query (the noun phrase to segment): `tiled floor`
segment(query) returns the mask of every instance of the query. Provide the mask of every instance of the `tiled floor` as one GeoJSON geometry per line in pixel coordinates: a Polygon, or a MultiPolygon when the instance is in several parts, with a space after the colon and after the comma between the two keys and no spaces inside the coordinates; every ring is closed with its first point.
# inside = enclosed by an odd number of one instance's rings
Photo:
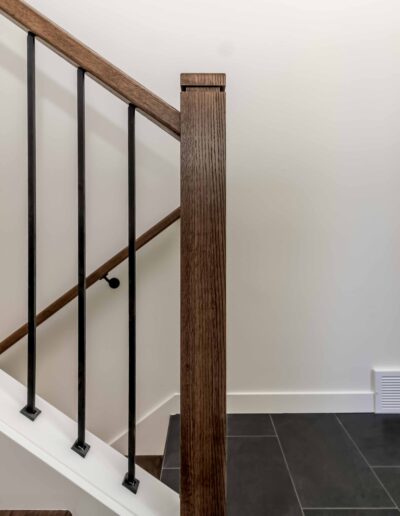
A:
{"type": "MultiPolygon", "coordinates": [[[[400,416],[367,414],[288,414],[275,415],[253,414],[230,414],[228,420],[228,516],[400,516],[400,416]]],[[[179,488],[179,416],[171,416],[161,477],[162,481],[178,492],[179,488]]]]}

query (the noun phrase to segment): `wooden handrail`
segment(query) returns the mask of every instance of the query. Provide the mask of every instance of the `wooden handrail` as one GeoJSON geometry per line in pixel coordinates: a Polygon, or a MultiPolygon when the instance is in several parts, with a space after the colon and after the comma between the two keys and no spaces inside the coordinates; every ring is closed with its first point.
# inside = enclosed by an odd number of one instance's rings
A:
{"type": "Polygon", "coordinates": [[[44,43],[63,57],[76,66],[82,68],[95,80],[126,102],[134,104],[142,114],[178,139],[180,135],[180,112],[170,105],[89,48],[44,16],[21,0],[0,0],[0,11],[5,15],[24,29],[31,32],[44,43]]]}
{"type": "MultiPolygon", "coordinates": [[[[136,250],[138,250],[153,239],[180,218],[180,208],[177,208],[164,218],[140,236],[136,241],[136,250]]],[[[128,258],[128,246],[116,254],[110,259],[98,268],[87,277],[87,289],[101,279],[109,272],[128,258]]],[[[75,286],[62,295],[37,315],[37,325],[41,324],[78,296],[78,285],[75,286]]],[[[4,352],[29,333],[28,332],[28,325],[24,324],[0,343],[0,354],[4,352]]]]}
{"type": "MultiPolygon", "coordinates": [[[[136,251],[181,217],[181,387],[181,456],[180,489],[181,516],[226,515],[226,225],[226,141],[225,74],[181,74],[181,113],[177,110],[69,34],[22,0],[0,0],[0,12],[28,32],[28,48],[32,50],[35,37],[130,105],[129,110],[135,107],[145,116],[181,141],[181,206],[135,240],[136,251]]],[[[35,319],[38,326],[78,296],[78,284],[70,289],[37,315],[35,308],[35,251],[30,256],[30,322],[28,374],[28,404],[22,412],[31,419],[39,412],[34,410],[35,386],[35,319]]],[[[130,465],[134,465],[135,449],[135,381],[136,377],[135,342],[131,337],[129,357],[129,469],[123,484],[136,493],[138,483],[130,465]]],[[[84,431],[85,387],[85,349],[84,324],[81,324],[79,352],[79,419],[84,431]]],[[[127,258],[135,257],[131,249],[124,248],[86,278],[86,287],[90,287],[127,258]]],[[[24,324],[0,343],[0,355],[28,333],[28,324],[24,324]]],[[[130,336],[134,336],[134,307],[135,293],[130,291],[130,336]]],[[[34,242],[35,225],[33,208],[30,212],[30,242],[34,242]]],[[[84,289],[80,281],[81,321],[84,321],[84,289]]],[[[31,177],[34,186],[34,159],[30,159],[31,177]]],[[[34,115],[34,103],[30,102],[30,114],[34,115]]],[[[78,437],[78,448],[85,442],[78,437]]]]}

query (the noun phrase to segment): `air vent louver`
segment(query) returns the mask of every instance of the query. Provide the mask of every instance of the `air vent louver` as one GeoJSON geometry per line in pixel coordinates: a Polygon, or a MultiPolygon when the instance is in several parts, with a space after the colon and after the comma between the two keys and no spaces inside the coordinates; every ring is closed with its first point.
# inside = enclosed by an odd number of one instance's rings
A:
{"type": "Polygon", "coordinates": [[[384,371],[374,370],[375,386],[375,412],[378,413],[394,413],[392,414],[400,413],[400,370],[396,371],[384,371]]]}

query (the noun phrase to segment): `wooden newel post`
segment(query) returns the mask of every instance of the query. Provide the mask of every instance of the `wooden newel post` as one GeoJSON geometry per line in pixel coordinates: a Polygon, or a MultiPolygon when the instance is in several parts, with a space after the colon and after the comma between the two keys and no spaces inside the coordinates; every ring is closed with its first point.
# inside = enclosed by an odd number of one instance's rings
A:
{"type": "Polygon", "coordinates": [[[181,314],[181,516],[226,516],[226,143],[225,74],[182,74],[181,79],[181,314]]]}

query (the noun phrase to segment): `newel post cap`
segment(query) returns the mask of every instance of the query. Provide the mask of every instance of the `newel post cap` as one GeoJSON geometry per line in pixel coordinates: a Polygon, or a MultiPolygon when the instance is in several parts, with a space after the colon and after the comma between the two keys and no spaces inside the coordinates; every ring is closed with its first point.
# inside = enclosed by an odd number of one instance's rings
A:
{"type": "Polygon", "coordinates": [[[201,87],[208,88],[218,88],[222,91],[224,91],[226,86],[226,73],[181,73],[181,88],[183,92],[188,88],[194,87],[197,88],[201,87]]]}

